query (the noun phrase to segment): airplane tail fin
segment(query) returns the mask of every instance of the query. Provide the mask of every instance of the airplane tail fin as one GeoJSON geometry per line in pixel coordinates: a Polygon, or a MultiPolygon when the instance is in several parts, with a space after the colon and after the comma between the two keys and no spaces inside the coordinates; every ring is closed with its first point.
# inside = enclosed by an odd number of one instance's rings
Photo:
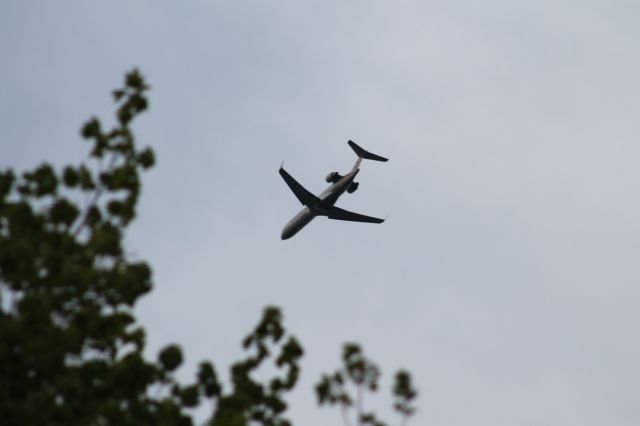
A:
{"type": "Polygon", "coordinates": [[[359,158],[384,162],[388,161],[388,159],[369,152],[360,147],[356,143],[349,139],[348,144],[354,151],[359,158]]]}

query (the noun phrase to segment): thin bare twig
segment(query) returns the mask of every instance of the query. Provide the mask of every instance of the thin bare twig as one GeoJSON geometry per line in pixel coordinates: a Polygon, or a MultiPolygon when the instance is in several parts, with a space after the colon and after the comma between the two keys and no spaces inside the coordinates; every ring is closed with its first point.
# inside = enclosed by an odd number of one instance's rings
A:
{"type": "Polygon", "coordinates": [[[343,405],[341,410],[343,418],[344,424],[347,426],[351,426],[351,423],[348,415],[348,411],[346,407],[343,405]]]}
{"type": "Polygon", "coordinates": [[[357,424],[360,425],[362,424],[363,404],[363,385],[359,384],[357,387],[356,407],[357,415],[357,424]]]}

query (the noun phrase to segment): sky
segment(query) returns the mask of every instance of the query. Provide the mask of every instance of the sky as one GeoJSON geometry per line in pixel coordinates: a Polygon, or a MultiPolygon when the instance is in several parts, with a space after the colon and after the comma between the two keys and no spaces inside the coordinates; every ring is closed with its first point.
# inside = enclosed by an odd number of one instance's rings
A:
{"type": "Polygon", "coordinates": [[[112,89],[120,85],[125,72],[138,66],[151,85],[151,108],[134,126],[139,145],[155,149],[158,165],[145,175],[138,217],[125,240],[132,257],[152,263],[156,287],[136,308],[139,320],[147,327],[149,357],[171,341],[181,344],[187,360],[180,377],[190,379],[199,360],[211,359],[222,373],[241,354],[240,343],[268,304],[282,307],[287,328],[305,347],[300,384],[290,398],[290,418],[298,425],[341,424],[340,411],[317,407],[312,388],[322,373],[337,368],[342,343],[356,340],[383,371],[381,394],[365,402],[391,424],[399,424],[389,409],[391,374],[401,367],[411,371],[420,393],[417,414],[409,424],[447,426],[510,425],[621,426],[640,424],[640,312],[640,175],[639,112],[640,86],[640,2],[556,0],[297,1],[79,1],[39,2],[29,0],[0,3],[0,167],[29,168],[45,160],[60,165],[85,159],[89,146],[78,137],[81,124],[93,115],[113,123],[112,89]],[[327,172],[349,170],[356,158],[345,142],[350,139],[391,161],[363,163],[358,191],[339,199],[339,207],[388,219],[382,226],[316,219],[291,240],[280,241],[281,228],[301,207],[277,173],[280,163],[313,193],[323,191],[327,172]]]}

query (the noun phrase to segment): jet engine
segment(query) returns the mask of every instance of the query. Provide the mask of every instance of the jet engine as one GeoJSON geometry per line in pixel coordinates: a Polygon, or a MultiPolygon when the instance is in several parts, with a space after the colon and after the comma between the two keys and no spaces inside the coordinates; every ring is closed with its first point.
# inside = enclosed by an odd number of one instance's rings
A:
{"type": "Polygon", "coordinates": [[[332,172],[328,174],[325,179],[327,183],[334,183],[338,181],[342,176],[337,172],[332,172]]]}
{"type": "Polygon", "coordinates": [[[347,189],[348,194],[349,193],[352,193],[356,191],[358,189],[359,183],[357,182],[351,182],[351,183],[347,189]]]}

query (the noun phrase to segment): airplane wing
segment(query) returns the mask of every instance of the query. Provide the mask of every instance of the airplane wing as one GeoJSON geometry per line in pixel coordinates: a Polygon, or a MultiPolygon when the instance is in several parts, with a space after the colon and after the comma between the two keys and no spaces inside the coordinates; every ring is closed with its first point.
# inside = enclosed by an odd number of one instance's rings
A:
{"type": "Polygon", "coordinates": [[[279,170],[279,173],[283,178],[287,184],[294,194],[302,204],[308,206],[312,206],[320,202],[320,199],[306,189],[281,167],[279,170]]]}
{"type": "Polygon", "coordinates": [[[327,215],[329,219],[330,219],[359,222],[372,223],[381,223],[385,220],[360,214],[352,212],[333,206],[327,210],[327,215]]]}

